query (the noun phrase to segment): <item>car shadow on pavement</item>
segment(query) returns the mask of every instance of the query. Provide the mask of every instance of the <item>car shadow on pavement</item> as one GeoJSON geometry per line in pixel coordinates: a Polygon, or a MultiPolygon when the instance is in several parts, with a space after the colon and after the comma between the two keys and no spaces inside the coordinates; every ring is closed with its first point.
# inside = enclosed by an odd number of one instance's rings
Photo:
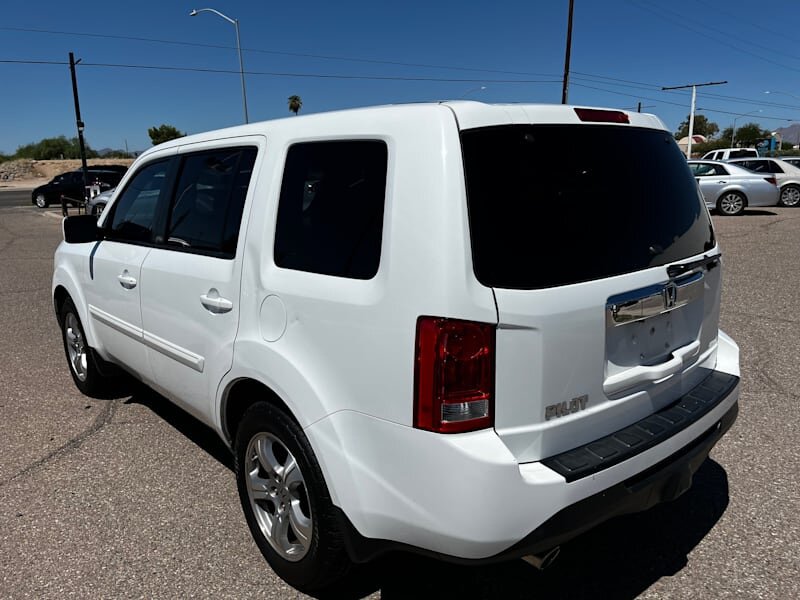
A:
{"type": "Polygon", "coordinates": [[[769,210],[761,209],[753,209],[747,208],[741,216],[778,216],[778,213],[773,212],[769,210]]]}
{"type": "MultiPolygon", "coordinates": [[[[427,598],[467,600],[501,598],[505,600],[540,598],[634,598],[662,578],[676,574],[687,564],[687,556],[705,537],[725,512],[730,499],[726,470],[709,458],[694,475],[692,487],[679,498],[641,513],[622,516],[603,524],[561,547],[559,558],[546,571],[539,571],[520,560],[486,566],[462,566],[404,553],[393,553],[357,569],[355,581],[341,597],[360,598],[379,590],[383,600],[427,598]]],[[[227,468],[233,470],[233,456],[214,431],[149,388],[140,384],[134,386],[132,395],[125,403],[143,405],[227,468]]]]}
{"type": "Polygon", "coordinates": [[[150,388],[136,381],[131,381],[131,395],[124,404],[138,404],[146,407],[224,466],[233,472],[234,468],[233,456],[225,444],[213,430],[150,388]]]}

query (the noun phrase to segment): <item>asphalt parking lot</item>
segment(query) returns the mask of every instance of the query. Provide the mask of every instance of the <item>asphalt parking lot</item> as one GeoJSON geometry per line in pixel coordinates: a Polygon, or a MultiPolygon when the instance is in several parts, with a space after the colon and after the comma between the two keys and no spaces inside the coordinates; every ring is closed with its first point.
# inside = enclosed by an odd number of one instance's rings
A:
{"type": "MultiPolygon", "coordinates": [[[[78,393],[70,378],[50,300],[52,254],[61,237],[59,219],[32,207],[0,208],[0,325],[3,353],[0,382],[0,598],[293,598],[301,596],[272,574],[251,539],[239,507],[230,456],[214,434],[146,388],[132,388],[129,395],[110,400],[91,400],[78,393]]],[[[740,218],[714,218],[724,258],[722,326],[740,345],[742,353],[742,391],[738,421],[697,474],[692,488],[678,500],[645,513],[616,519],[563,547],[559,560],[548,571],[538,572],[521,561],[488,567],[458,567],[414,557],[395,556],[363,571],[363,591],[384,598],[800,598],[800,433],[798,352],[800,336],[800,208],[748,211],[740,218]]]]}

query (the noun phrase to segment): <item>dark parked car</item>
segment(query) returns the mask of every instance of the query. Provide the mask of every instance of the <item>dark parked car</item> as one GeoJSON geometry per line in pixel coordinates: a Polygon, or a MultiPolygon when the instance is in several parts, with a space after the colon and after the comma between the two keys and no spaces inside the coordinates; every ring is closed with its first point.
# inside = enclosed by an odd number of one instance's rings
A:
{"type": "MultiPolygon", "coordinates": [[[[62,195],[71,199],[72,204],[84,198],[84,183],[81,169],[67,172],[57,176],[48,183],[34,189],[32,193],[32,203],[41,208],[45,208],[54,203],[60,203],[62,195]]],[[[118,184],[127,169],[123,166],[110,165],[101,167],[88,167],[89,185],[98,182],[101,192],[114,187],[118,184]]]]}

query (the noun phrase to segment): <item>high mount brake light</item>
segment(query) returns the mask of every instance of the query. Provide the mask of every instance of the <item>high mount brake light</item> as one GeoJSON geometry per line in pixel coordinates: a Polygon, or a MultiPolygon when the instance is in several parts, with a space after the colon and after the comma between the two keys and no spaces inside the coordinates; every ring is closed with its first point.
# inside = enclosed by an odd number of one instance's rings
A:
{"type": "Polygon", "coordinates": [[[574,110],[581,121],[588,122],[597,122],[620,123],[628,124],[630,123],[628,115],[626,113],[619,111],[582,108],[575,108],[574,110]]]}
{"type": "Polygon", "coordinates": [[[420,317],[417,323],[414,412],[414,427],[440,433],[458,433],[493,427],[494,418],[495,327],[490,324],[434,317],[420,317]]]}

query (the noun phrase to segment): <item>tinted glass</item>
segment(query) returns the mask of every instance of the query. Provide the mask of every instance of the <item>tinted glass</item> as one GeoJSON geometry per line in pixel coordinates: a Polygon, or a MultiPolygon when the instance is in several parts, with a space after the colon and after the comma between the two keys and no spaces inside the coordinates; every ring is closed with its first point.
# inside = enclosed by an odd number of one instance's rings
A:
{"type": "Polygon", "coordinates": [[[188,155],[183,159],[174,201],[169,218],[167,244],[174,247],[221,254],[229,258],[235,255],[244,204],[257,150],[253,148],[236,148],[188,155]]]}
{"type": "Polygon", "coordinates": [[[729,158],[733,158],[748,157],[757,156],[757,152],[753,150],[742,149],[740,150],[731,150],[729,154],[729,158]]]}
{"type": "Polygon", "coordinates": [[[769,165],[769,169],[771,173],[784,173],[785,171],[777,161],[768,161],[769,165]]]}
{"type": "Polygon", "coordinates": [[[478,280],[491,287],[529,289],[549,287],[608,277],[677,261],[714,248],[714,238],[710,220],[684,156],[668,132],[617,126],[519,126],[514,125],[463,131],[462,138],[474,270],[478,280]]]}
{"type": "Polygon", "coordinates": [[[276,228],[275,262],[280,267],[348,278],[371,279],[377,272],[380,260],[386,182],[387,146],[381,141],[342,141],[296,144],[289,149],[281,190],[276,228]]]}
{"type": "Polygon", "coordinates": [[[127,185],[125,189],[115,203],[111,224],[107,236],[111,239],[138,242],[150,242],[152,236],[156,207],[164,189],[169,161],[154,162],[142,168],[127,185]]]}

